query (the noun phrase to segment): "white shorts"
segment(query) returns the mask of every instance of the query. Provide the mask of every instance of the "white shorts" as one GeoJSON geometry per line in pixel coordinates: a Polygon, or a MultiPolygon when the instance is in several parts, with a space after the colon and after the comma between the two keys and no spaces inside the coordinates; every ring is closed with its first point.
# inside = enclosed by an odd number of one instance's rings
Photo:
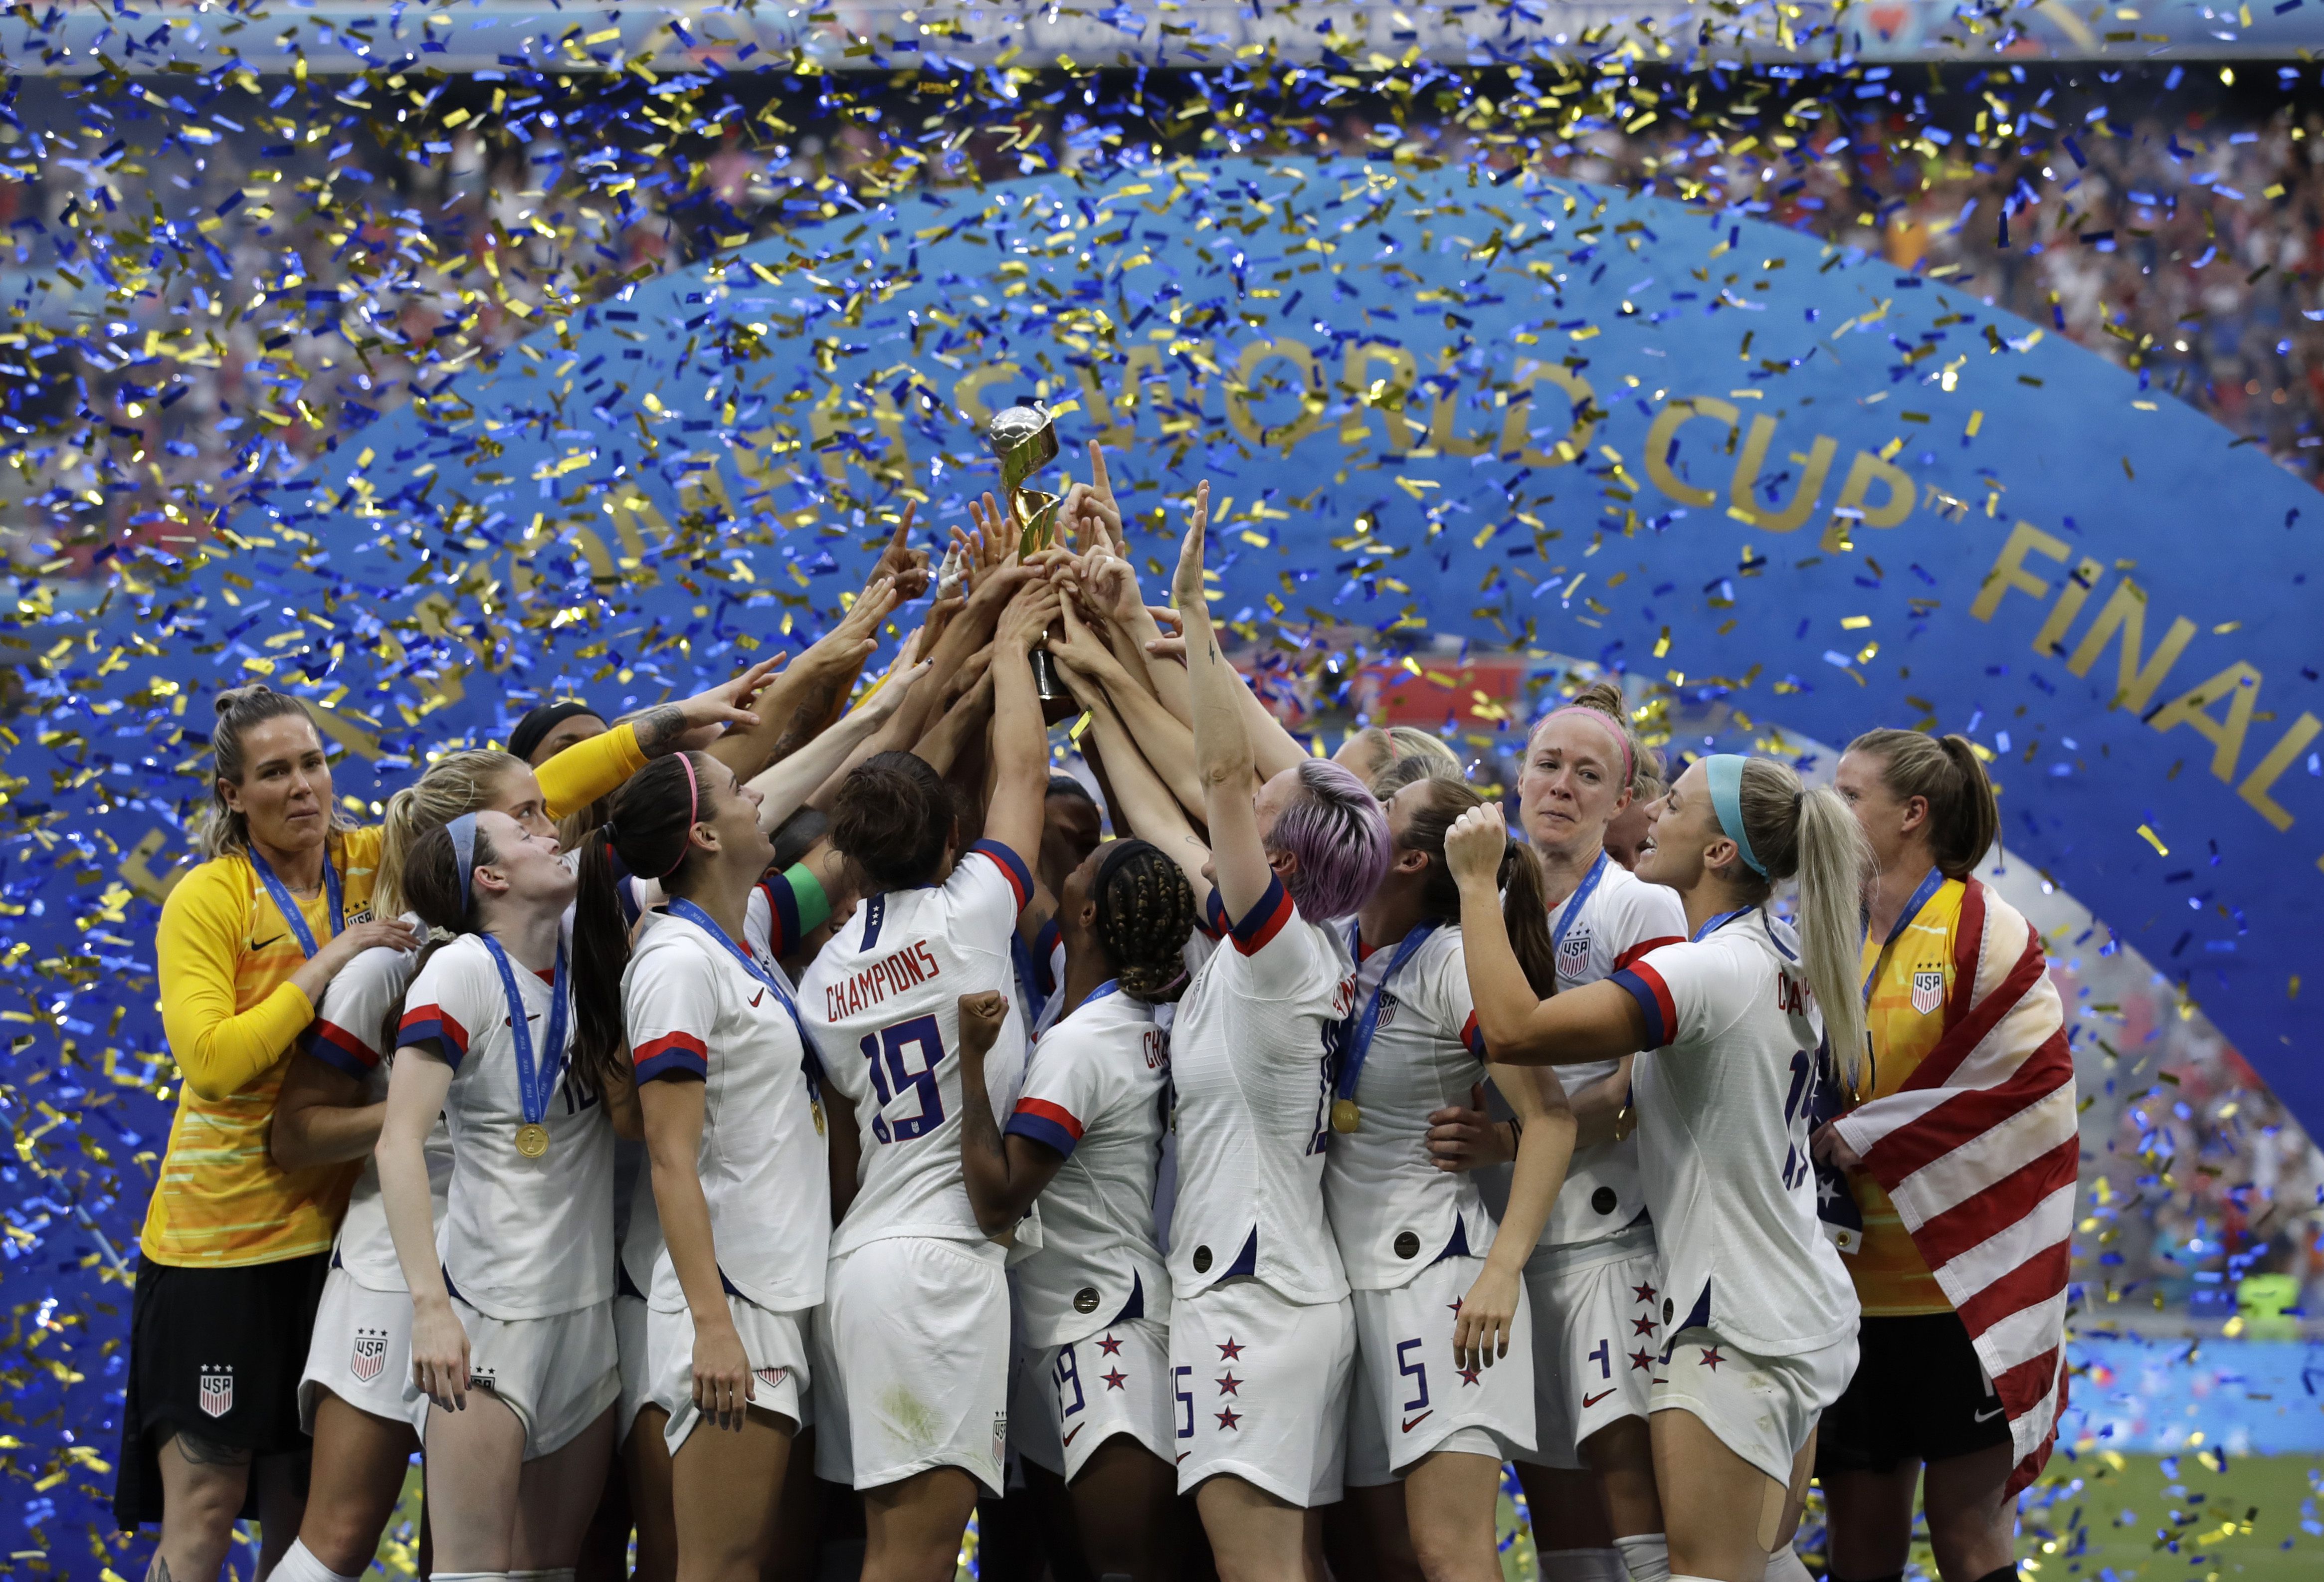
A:
{"type": "Polygon", "coordinates": [[[312,1435],[319,1396],[325,1390],[361,1411],[378,1418],[408,1422],[417,1433],[424,1428],[426,1401],[411,1389],[410,1332],[413,1301],[407,1291],[379,1291],[360,1285],[344,1267],[329,1270],[313,1324],[309,1350],[298,1391],[301,1430],[312,1435]]]}
{"type": "Polygon", "coordinates": [[[616,1403],[620,1394],[618,1353],[610,1300],[579,1309],[546,1318],[496,1320],[455,1297],[451,1304],[469,1338],[471,1388],[494,1396],[517,1414],[526,1431],[522,1460],[536,1460],[562,1448],[616,1403]]]}
{"type": "Polygon", "coordinates": [[[1038,1415],[1017,1441],[1019,1454],[1072,1482],[1101,1444],[1126,1434],[1167,1464],[1176,1454],[1167,1329],[1160,1321],[1141,1318],[1112,1326],[1074,1343],[1030,1351],[1022,1396],[1038,1415]]]}
{"type": "Polygon", "coordinates": [[[1651,1411],[1684,1410],[1700,1419],[1721,1442],[1770,1477],[1789,1486],[1794,1460],[1824,1411],[1839,1399],[1855,1372],[1858,1346],[1855,1334],[1818,1349],[1779,1357],[1760,1356],[1722,1341],[1712,1329],[1697,1327],[1677,1334],[1652,1390],[1651,1411]]]}
{"type": "Polygon", "coordinates": [[[811,1337],[814,1376],[822,1387],[816,1396],[816,1476],[862,1490],[884,1486],[933,1467],[953,1466],[971,1473],[990,1494],[1001,1494],[1008,1428],[1010,1306],[1001,1247],[991,1244],[920,1237],[897,1237],[873,1242],[830,1261],[825,1306],[811,1337]]]}
{"type": "Polygon", "coordinates": [[[1351,1293],[1358,1348],[1353,1389],[1349,1409],[1347,1485],[1360,1487],[1391,1484],[1425,1456],[1439,1450],[1484,1455],[1498,1463],[1531,1453],[1534,1443],[1534,1358],[1530,1305],[1522,1285],[1508,1353],[1489,1367],[1462,1370],[1453,1357],[1452,1340],[1459,1305],[1485,1264],[1481,1257],[1452,1257],[1429,1265],[1401,1288],[1351,1293]]]}
{"type": "Polygon", "coordinates": [[[1577,1447],[1601,1429],[1625,1418],[1647,1416],[1656,1360],[1662,1352],[1660,1263],[1650,1227],[1641,1226],[1585,1249],[1538,1248],[1528,1261],[1526,1279],[1533,1311],[1536,1450],[1522,1459],[1549,1468],[1581,1469],[1585,1465],[1577,1447]],[[1602,1247],[1606,1256],[1589,1256],[1602,1247]]]}
{"type": "Polygon", "coordinates": [[[1179,1493],[1189,1493],[1213,1476],[1234,1476],[1296,1506],[1313,1508],[1333,1503],[1342,1496],[1346,1416],[1356,1342],[1351,1303],[1295,1304],[1257,1279],[1240,1277],[1222,1281],[1194,1298],[1173,1300],[1168,1340],[1173,1378],[1174,1425],[1179,1493]]]}
{"type": "Polygon", "coordinates": [[[645,1300],[621,1292],[613,1298],[613,1310],[619,1361],[620,1392],[617,1402],[615,1442],[617,1448],[626,1444],[641,1406],[650,1402],[652,1384],[650,1344],[650,1309],[645,1300]]]}
{"type": "MultiPolygon", "coordinates": [[[[811,1311],[767,1309],[730,1292],[726,1302],[754,1376],[751,1407],[787,1420],[794,1436],[809,1418],[803,1404],[809,1375],[811,1311]]],[[[690,1309],[672,1311],[650,1310],[649,1328],[650,1402],[669,1414],[664,1440],[673,1457],[702,1420],[693,1396],[693,1351],[696,1329],[690,1309]]]]}

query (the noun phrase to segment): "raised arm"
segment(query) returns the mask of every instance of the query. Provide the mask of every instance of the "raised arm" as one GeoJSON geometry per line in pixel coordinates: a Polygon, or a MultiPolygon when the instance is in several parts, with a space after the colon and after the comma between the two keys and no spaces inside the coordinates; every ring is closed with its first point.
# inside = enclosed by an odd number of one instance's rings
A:
{"type": "Polygon", "coordinates": [[[727,731],[706,747],[741,779],[749,780],[805,745],[823,731],[836,707],[851,691],[865,658],[876,648],[878,627],[899,601],[892,580],[882,578],[865,589],[841,620],[776,676],[755,704],[755,724],[727,731]]]}
{"type": "Polygon", "coordinates": [[[1193,733],[1122,668],[1117,658],[1083,622],[1068,598],[1062,608],[1063,636],[1051,642],[1051,652],[1060,664],[1091,679],[1102,690],[1125,727],[1183,807],[1192,813],[1204,809],[1202,785],[1195,772],[1193,733]]]}
{"type": "Polygon", "coordinates": [[[750,784],[762,795],[759,819],[762,830],[771,833],[825,782],[869,754],[861,750],[876,739],[929,669],[926,664],[912,662],[917,634],[906,645],[883,683],[867,698],[825,732],[755,778],[750,784]]]}
{"type": "Polygon", "coordinates": [[[1012,1229],[1063,1164],[1064,1156],[1023,1136],[1002,1133],[991,1111],[983,1062],[1005,1018],[1009,1002],[995,990],[960,998],[962,1127],[962,1150],[964,1183],[981,1231],[998,1238],[1012,1229]]]}
{"type": "Polygon", "coordinates": [[[1197,834],[1181,807],[1114,713],[1102,689],[1092,680],[1065,666],[1063,678],[1089,714],[1088,733],[1106,765],[1117,834],[1133,834],[1158,847],[1178,865],[1193,887],[1199,915],[1205,911],[1213,885],[1203,871],[1212,856],[1208,846],[1197,834]]]}
{"type": "Polygon", "coordinates": [[[1499,868],[1508,840],[1500,808],[1490,802],[1463,812],[1446,836],[1446,859],[1459,889],[1465,960],[1480,1032],[1495,1061],[1511,1065],[1572,1064],[1618,1059],[1640,1051],[1647,1040],[1644,1017],[1633,997],[1610,980],[1562,992],[1545,1001],[1536,996],[1508,940],[1498,884],[1499,868]]]}
{"type": "Polygon", "coordinates": [[[1260,902],[1276,879],[1260,836],[1251,790],[1254,765],[1240,678],[1224,659],[1209,610],[1204,580],[1204,550],[1209,514],[1209,484],[1198,487],[1174,584],[1174,595],[1185,622],[1193,713],[1194,745],[1220,899],[1230,920],[1242,920],[1260,902]]]}
{"type": "Polygon", "coordinates": [[[1048,766],[1047,731],[1028,656],[1056,614],[1061,599],[1057,589],[1042,581],[1022,587],[1004,612],[995,634],[991,663],[993,713],[990,740],[994,787],[984,821],[984,837],[1010,848],[1029,864],[1038,855],[1045,819],[1048,766]]]}

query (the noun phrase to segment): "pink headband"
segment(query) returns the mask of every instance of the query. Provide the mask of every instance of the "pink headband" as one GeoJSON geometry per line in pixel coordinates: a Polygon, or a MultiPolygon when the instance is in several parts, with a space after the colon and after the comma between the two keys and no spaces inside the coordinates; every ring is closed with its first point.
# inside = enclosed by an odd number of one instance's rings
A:
{"type": "Polygon", "coordinates": [[[1589,718],[1608,731],[1618,746],[1624,771],[1623,788],[1629,788],[1635,778],[1635,765],[1628,734],[1618,722],[1600,710],[1582,705],[1567,704],[1554,710],[1542,720],[1544,725],[1562,716],[1577,715],[1589,718]]]}
{"type": "Polygon", "coordinates": [[[667,879],[684,862],[690,848],[690,832],[698,817],[698,782],[687,752],[681,750],[676,754],[684,769],[689,784],[689,816],[686,825],[687,836],[683,841],[678,857],[661,877],[667,879]]]}

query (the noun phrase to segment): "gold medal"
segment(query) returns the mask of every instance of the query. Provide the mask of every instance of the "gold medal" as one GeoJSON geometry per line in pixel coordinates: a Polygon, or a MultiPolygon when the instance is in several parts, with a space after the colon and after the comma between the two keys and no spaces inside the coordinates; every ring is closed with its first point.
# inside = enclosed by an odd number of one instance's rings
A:
{"type": "Polygon", "coordinates": [[[1339,1098],[1333,1103],[1330,1114],[1330,1124],[1333,1130],[1344,1134],[1355,1133],[1360,1127],[1360,1113],[1359,1106],[1351,1098],[1339,1098]]]}
{"type": "Polygon", "coordinates": [[[536,1123],[521,1125],[515,1133],[514,1143],[517,1152],[528,1159],[540,1159],[547,1152],[549,1143],[549,1133],[544,1125],[536,1123]]]}
{"type": "Polygon", "coordinates": [[[824,1108],[818,1100],[811,1100],[811,1113],[815,1128],[819,1137],[826,1133],[826,1122],[824,1108]]]}

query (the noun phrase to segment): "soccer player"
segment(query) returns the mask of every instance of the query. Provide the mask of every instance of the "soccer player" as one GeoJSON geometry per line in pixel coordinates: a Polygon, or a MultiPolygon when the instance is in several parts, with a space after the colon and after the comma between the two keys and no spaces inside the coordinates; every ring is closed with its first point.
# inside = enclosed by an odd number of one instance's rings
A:
{"type": "Polygon", "coordinates": [[[162,1530],[148,1575],[157,1579],[215,1577],[246,1500],[256,1498],[269,1567],[289,1549],[300,1525],[305,1443],[297,1396],[332,1238],[353,1171],[337,1164],[285,1171],[269,1156],[266,1135],[289,1057],[333,978],[371,947],[411,948],[418,939],[407,922],[368,915],[381,831],[343,824],[321,739],[300,700],[259,685],[221,692],[215,701],[213,800],[200,840],[203,858],[169,893],[157,932],[157,961],[164,1029],[181,1078],[177,1110],[143,1232],[114,1510],[124,1529],[158,1519],[162,1530]]]}
{"type": "MultiPolygon", "coordinates": [[[[1534,1321],[1537,1446],[1516,1460],[1545,1582],[1662,1582],[1669,1568],[1647,1424],[1651,1355],[1661,1349],[1659,1259],[1639,1180],[1637,1143],[1620,1117],[1632,1085],[1629,1059],[1563,1067],[1555,1075],[1571,1095],[1581,1141],[1526,1272],[1534,1321]]],[[[1606,843],[1609,828],[1634,807],[1646,755],[1625,720],[1620,689],[1601,681],[1544,717],[1532,732],[1519,781],[1519,824],[1543,866],[1551,950],[1561,990],[1600,981],[1656,948],[1683,940],[1689,930],[1676,893],[1637,879],[1606,843]]],[[[1489,1207],[1504,1202],[1517,1138],[1508,1122],[1452,1108],[1437,1115],[1436,1149],[1447,1169],[1491,1162],[1481,1177],[1489,1207]]]]}
{"type": "MultiPolygon", "coordinates": [[[[1894,1582],[1907,1559],[1916,1485],[1920,1485],[1936,1565],[1947,1582],[2006,1582],[2014,1575],[2013,1420],[1960,1315],[1878,1178],[1840,1133],[1890,1108],[1926,1114],[1926,1096],[1917,1091],[1893,1104],[1971,1006],[1979,960],[2003,965],[2015,958],[2004,941],[2026,939],[2024,921],[1973,876],[1998,832],[1998,805],[1981,763],[1966,738],[1882,728],[1856,738],[1838,764],[1835,787],[1853,809],[1879,865],[1861,963],[1871,1059],[1857,1087],[1866,1108],[1816,1134],[1818,1152],[1843,1164],[1862,1222],[1862,1242],[1845,1261],[1863,1309],[1860,1365],[1846,1392],[1823,1418],[1817,1466],[1829,1504],[1830,1575],[1845,1582],[1894,1582]]],[[[2046,1350],[2034,1327],[2015,1322],[2009,1344],[2031,1358],[2046,1350]]],[[[2049,1099],[2071,1131],[2071,1086],[2049,1099]]],[[[2057,994],[2044,976],[2029,991],[2054,1006],[2057,994]]],[[[1983,1201],[1990,1207],[2010,1198],[2014,1180],[1983,1201]]]]}
{"type": "Polygon", "coordinates": [[[1170,1323],[1181,1492],[1194,1492],[1222,1582],[1268,1582],[1321,1574],[1314,1511],[1341,1498],[1354,1329],[1347,1280],[1324,1217],[1321,1182],[1338,1026],[1353,1006],[1354,966],[1333,921],[1351,914],[1379,884],[1389,859],[1386,817],[1367,789],[1342,766],[1304,759],[1253,787],[1254,761],[1240,680],[1223,658],[1208,612],[1202,574],[1210,489],[1199,487],[1173,587],[1188,648],[1197,774],[1205,798],[1210,857],[1202,865],[1213,921],[1231,940],[1202,965],[1179,1004],[1172,1030],[1179,1168],[1168,1263],[1174,1298],[1170,1323]]]}
{"type": "Polygon", "coordinates": [[[1497,808],[1466,813],[1449,837],[1480,1025],[1498,1059],[1573,1064],[1632,1055],[1641,1183],[1663,1255],[1662,1350],[1653,1363],[1650,1428],[1659,1485],[1677,1495],[1665,1508],[1672,1576],[1757,1582],[1794,1531],[1812,1459],[1817,1417],[1842,1391],[1855,1365],[1856,1298],[1818,1221],[1805,1133],[1822,1039],[1854,1049],[1863,1027],[1855,976],[1861,894],[1872,864],[1862,836],[1837,793],[1803,789],[1795,773],[1772,760],[1719,754],[1689,767],[1656,810],[1637,876],[1676,890],[1685,908],[1691,940],[1661,948],[1603,981],[1539,1000],[1501,930],[1497,879],[1503,835],[1497,808]],[[1798,875],[1802,934],[1767,911],[1774,884],[1798,875]]]}
{"type": "MultiPolygon", "coordinates": [[[[863,1493],[868,1533],[863,1575],[872,1582],[917,1582],[951,1576],[963,1528],[980,1489],[1001,1492],[1010,1323],[1001,1245],[978,1222],[962,1179],[960,996],[1010,987],[1012,938],[1033,883],[1024,856],[1038,849],[1047,779],[1047,744],[1028,654],[1058,609],[1057,591],[1038,578],[1025,583],[1002,612],[993,643],[992,792],[982,838],[962,851],[953,793],[930,764],[907,753],[879,753],[848,773],[833,807],[832,841],[866,879],[869,892],[801,980],[799,1000],[831,1086],[853,1112],[862,1155],[858,1189],[834,1236],[816,1347],[817,1475],[863,1493]]],[[[1024,1064],[1024,1030],[1012,1007],[990,1072],[998,1108],[1012,1107],[1024,1064]]]]}
{"type": "MultiPolygon", "coordinates": [[[[1347,1476],[1380,1553],[1438,1582],[1497,1582],[1500,1573],[1494,1514],[1503,1460],[1534,1448],[1533,1322],[1522,1277],[1572,1155],[1575,1127],[1563,1091],[1544,1069],[1489,1066],[1472,1013],[1458,921],[1459,895],[1443,856],[1446,828],[1482,799],[1458,780],[1425,776],[1397,792],[1387,806],[1393,856],[1386,875],[1355,916],[1348,940],[1358,967],[1354,1009],[1342,1023],[1323,1184],[1326,1208],[1352,1291],[1358,1350],[1347,1476]],[[1522,1122],[1515,1174],[1501,1223],[1487,1211],[1473,1176],[1439,1171],[1426,1144],[1432,1112],[1465,1100],[1488,1072],[1522,1122]]],[[[1554,991],[1538,859],[1512,842],[1504,868],[1505,917],[1538,992],[1554,991]]]]}
{"type": "Polygon", "coordinates": [[[572,957],[563,935],[577,883],[554,837],[533,835],[500,812],[460,816],[416,841],[403,873],[407,902],[427,924],[455,936],[425,952],[406,999],[376,1157],[387,1219],[412,1304],[412,1384],[428,1397],[425,1462],[437,1578],[571,1568],[610,1461],[619,1373],[610,1304],[614,1287],[612,1195],[613,1124],[638,1132],[634,1091],[613,1049],[576,1047],[572,1037],[572,957]],[[424,1140],[441,1113],[454,1154],[441,1227],[432,1226],[424,1140]]]}
{"type": "Polygon", "coordinates": [[[810,1315],[821,1300],[830,1226],[827,1161],[817,1070],[805,1027],[770,948],[769,906],[752,904],[773,853],[761,819],[761,794],[713,759],[683,754],[635,776],[613,798],[612,818],[586,847],[575,950],[582,969],[577,1001],[583,1056],[627,1045],[639,1089],[663,1250],[651,1274],[648,1344],[652,1401],[664,1415],[672,1467],[678,1575],[686,1582],[754,1582],[774,1541],[772,1524],[793,1439],[806,1420],[810,1315]],[[646,919],[634,954],[613,893],[615,868],[659,875],[668,907],[646,919]]]}
{"type": "Polygon", "coordinates": [[[1186,982],[1181,955],[1196,922],[1192,886],[1167,856],[1142,839],[1102,844],[1063,880],[1059,920],[1065,958],[1059,1016],[1038,1041],[1004,1137],[985,1094],[983,1054],[999,1034],[1005,1009],[998,995],[972,996],[964,1005],[963,1166],[971,1201],[988,1230],[1010,1227],[1038,1196],[1043,1244],[1014,1270],[1014,1292],[1027,1346],[1030,1420],[1016,1425],[1020,1454],[1068,1485],[1082,1550],[1093,1573],[1159,1580],[1176,1576],[1177,1545],[1173,1394],[1167,1332],[1170,1285],[1156,1235],[1152,1198],[1169,1107],[1168,1041],[1156,1010],[1175,1001],[1186,982]]]}
{"type": "MultiPolygon", "coordinates": [[[[285,1582],[352,1578],[370,1565],[424,1427],[425,1403],[409,1392],[410,1304],[384,1217],[372,1154],[383,1115],[389,1069],[377,1051],[393,1046],[389,1030],[400,1016],[419,950],[380,947],[364,951],[332,981],[282,1082],[269,1137],[272,1161],[286,1172],[358,1161],[362,1165],[336,1240],[300,1387],[300,1420],[315,1439],[309,1502],[298,1540],[276,1570],[285,1582]]],[[[404,857],[420,837],[461,815],[488,810],[504,813],[532,836],[553,835],[555,814],[609,791],[644,761],[636,725],[570,741],[571,757],[541,772],[565,801],[551,801],[531,767],[508,753],[475,750],[447,754],[387,802],[372,901],[375,911],[421,926],[405,906],[401,884],[404,857]]],[[[434,1210],[440,1220],[451,1160],[448,1135],[440,1123],[429,1133],[427,1154],[434,1210]]],[[[657,745],[675,736],[647,727],[657,745]]]]}

